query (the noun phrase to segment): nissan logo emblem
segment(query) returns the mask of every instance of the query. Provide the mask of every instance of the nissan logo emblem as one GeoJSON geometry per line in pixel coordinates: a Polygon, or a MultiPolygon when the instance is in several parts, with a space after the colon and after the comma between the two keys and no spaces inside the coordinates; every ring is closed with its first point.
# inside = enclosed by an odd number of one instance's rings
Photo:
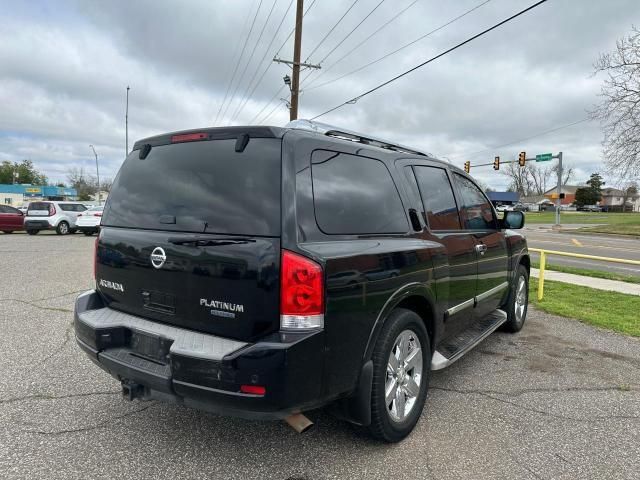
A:
{"type": "Polygon", "coordinates": [[[159,269],[163,266],[166,260],[166,255],[164,250],[160,247],[156,247],[152,252],[150,256],[150,260],[154,268],[159,269]]]}

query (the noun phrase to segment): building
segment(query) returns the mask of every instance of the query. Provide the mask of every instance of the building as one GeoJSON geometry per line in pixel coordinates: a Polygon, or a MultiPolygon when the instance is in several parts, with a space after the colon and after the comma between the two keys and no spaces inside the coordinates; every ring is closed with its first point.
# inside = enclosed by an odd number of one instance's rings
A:
{"type": "MultiPolygon", "coordinates": [[[[565,185],[561,187],[561,194],[564,194],[564,198],[561,198],[561,205],[570,205],[575,202],[575,198],[576,190],[580,188],[585,188],[581,185],[565,185]]],[[[544,196],[555,204],[557,198],[557,187],[555,187],[544,192],[544,196]]]]}
{"type": "Polygon", "coordinates": [[[72,188],[52,186],[39,186],[19,184],[0,184],[0,203],[7,204],[18,207],[33,201],[46,200],[56,200],[60,201],[71,200],[77,200],[77,193],[76,189],[72,188]]]}
{"type": "Polygon", "coordinates": [[[505,205],[513,205],[519,202],[520,197],[519,193],[515,192],[487,192],[487,196],[494,206],[505,205]]]}
{"type": "Polygon", "coordinates": [[[626,211],[635,212],[640,211],[640,194],[629,195],[623,209],[624,196],[623,191],[615,188],[608,187],[602,189],[602,198],[599,204],[604,210],[619,211],[626,211]]]}

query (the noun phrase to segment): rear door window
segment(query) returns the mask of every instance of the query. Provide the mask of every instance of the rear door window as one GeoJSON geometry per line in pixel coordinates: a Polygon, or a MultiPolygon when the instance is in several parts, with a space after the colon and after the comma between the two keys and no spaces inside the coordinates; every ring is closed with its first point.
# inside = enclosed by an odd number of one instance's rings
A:
{"type": "Polygon", "coordinates": [[[497,219],[495,218],[493,209],[489,200],[475,184],[461,175],[456,173],[454,176],[461,198],[463,204],[461,209],[463,218],[465,223],[465,228],[474,230],[481,229],[497,229],[497,219]]]}
{"type": "Polygon", "coordinates": [[[75,205],[71,204],[59,204],[59,208],[64,211],[77,211],[75,205]]]}
{"type": "Polygon", "coordinates": [[[371,158],[323,150],[315,150],[312,155],[312,173],[313,193],[316,221],[320,229],[327,234],[373,234],[406,233],[408,229],[408,222],[397,189],[387,168],[382,161],[371,158]]]}
{"type": "Polygon", "coordinates": [[[125,161],[113,185],[104,210],[103,225],[107,226],[187,232],[216,233],[244,235],[280,236],[281,139],[251,138],[243,152],[235,152],[236,138],[225,139],[154,146],[145,159],[139,159],[140,150],[132,151],[125,161]]]}
{"type": "Polygon", "coordinates": [[[461,229],[458,210],[451,184],[446,171],[441,168],[426,166],[413,166],[414,170],[424,208],[425,214],[429,227],[432,231],[457,230],[461,229]]]}

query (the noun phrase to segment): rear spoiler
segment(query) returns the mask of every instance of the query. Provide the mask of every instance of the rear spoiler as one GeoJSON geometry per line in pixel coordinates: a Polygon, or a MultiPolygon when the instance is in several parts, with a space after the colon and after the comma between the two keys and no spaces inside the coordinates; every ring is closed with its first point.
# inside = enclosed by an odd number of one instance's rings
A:
{"type": "Polygon", "coordinates": [[[136,141],[134,145],[132,151],[138,150],[142,149],[146,144],[151,147],[186,141],[202,141],[232,139],[237,139],[241,136],[245,138],[281,138],[284,133],[284,129],[276,127],[260,126],[233,126],[229,127],[221,127],[197,129],[172,132],[136,141]]]}

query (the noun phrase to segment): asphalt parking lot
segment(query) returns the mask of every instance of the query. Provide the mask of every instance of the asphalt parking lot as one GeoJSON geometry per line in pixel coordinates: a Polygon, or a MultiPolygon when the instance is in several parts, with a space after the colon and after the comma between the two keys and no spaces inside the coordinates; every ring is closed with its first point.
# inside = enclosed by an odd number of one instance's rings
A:
{"type": "Polygon", "coordinates": [[[336,420],[321,410],[308,413],[317,425],[301,436],[283,423],[261,423],[221,417],[161,403],[126,402],[120,398],[119,385],[90,362],[75,345],[72,326],[72,308],[76,295],[92,286],[93,236],[0,235],[0,478],[190,478],[347,479],[365,478],[502,479],[640,479],[640,341],[532,310],[522,333],[515,335],[496,333],[450,369],[433,374],[425,413],[413,434],[399,445],[378,444],[357,428],[336,420]]]}

